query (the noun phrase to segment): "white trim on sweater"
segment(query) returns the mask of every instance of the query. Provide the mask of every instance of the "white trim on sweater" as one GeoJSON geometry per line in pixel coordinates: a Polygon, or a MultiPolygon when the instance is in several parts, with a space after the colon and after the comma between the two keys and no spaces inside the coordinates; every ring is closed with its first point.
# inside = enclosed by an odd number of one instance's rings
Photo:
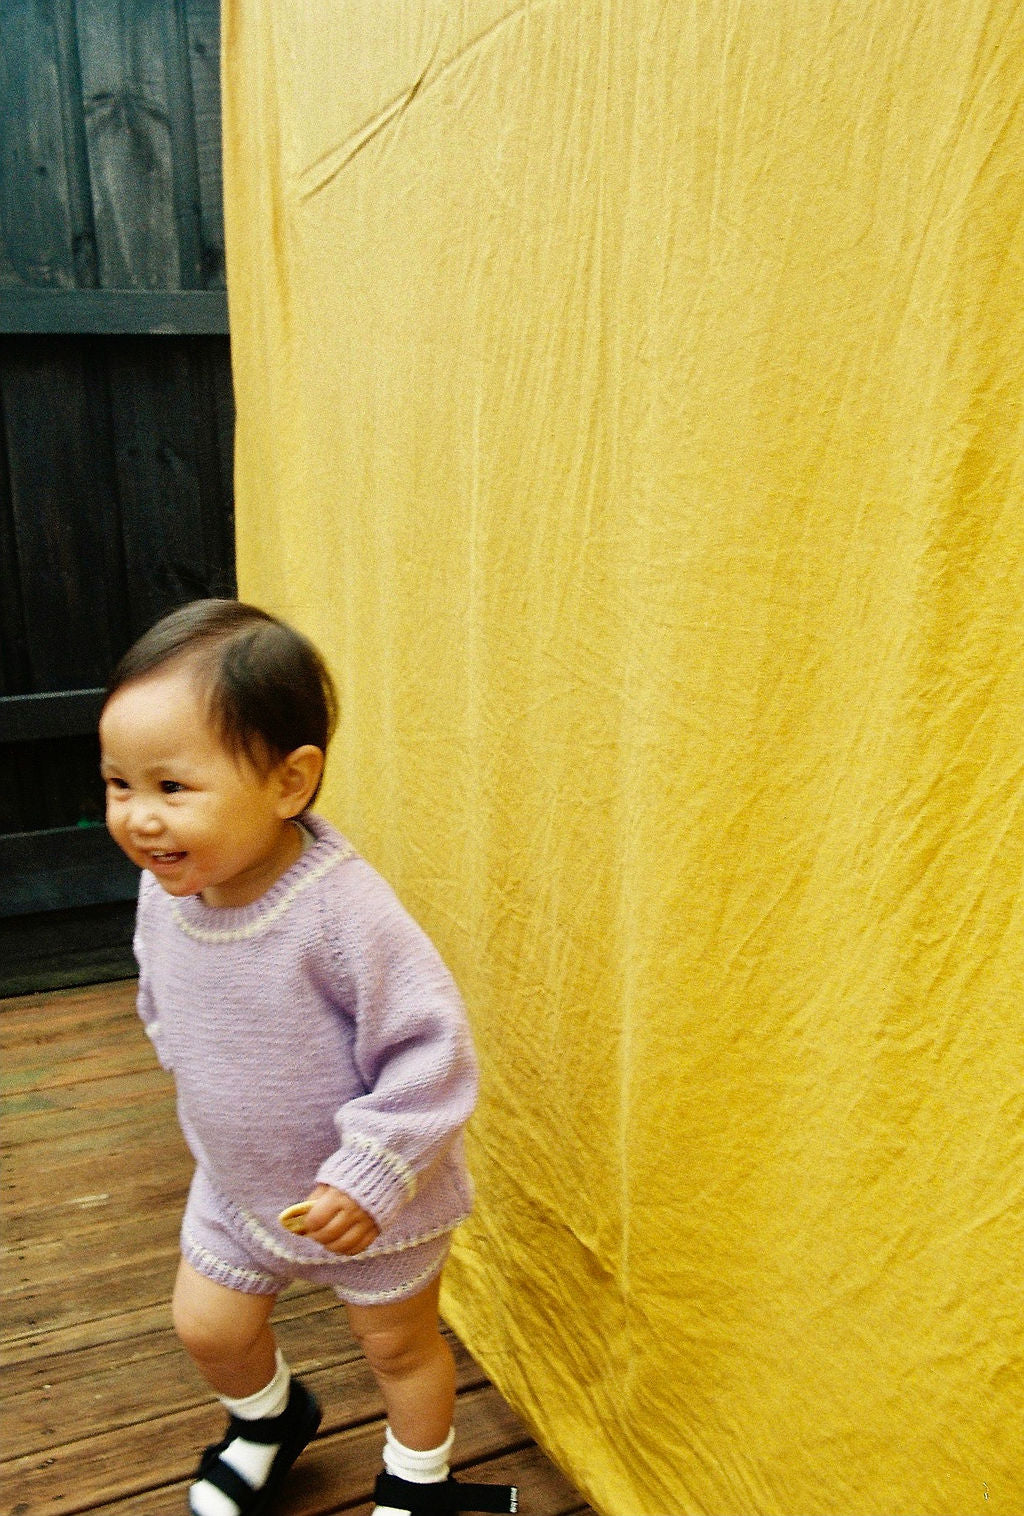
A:
{"type": "Polygon", "coordinates": [[[339,864],[357,855],[350,845],[345,850],[333,852],[319,864],[311,867],[286,889],[278,900],[245,926],[229,929],[208,929],[196,926],[187,921],[178,900],[172,900],[170,909],[175,922],[182,932],[194,940],[209,944],[241,942],[264,934],[290,907],[297,896],[339,864]]]}

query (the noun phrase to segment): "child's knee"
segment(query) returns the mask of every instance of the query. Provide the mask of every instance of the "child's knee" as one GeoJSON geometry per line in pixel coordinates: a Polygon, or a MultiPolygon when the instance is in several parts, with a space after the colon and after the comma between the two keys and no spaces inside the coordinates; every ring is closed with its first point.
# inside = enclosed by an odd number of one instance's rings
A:
{"type": "Polygon", "coordinates": [[[176,1292],[172,1302],[172,1318],[175,1331],[181,1343],[193,1358],[202,1361],[215,1361],[234,1354],[235,1350],[232,1341],[233,1333],[227,1329],[226,1323],[195,1307],[193,1303],[176,1292]]]}
{"type": "Polygon", "coordinates": [[[399,1379],[417,1371],[449,1350],[436,1329],[410,1329],[404,1326],[378,1327],[357,1334],[358,1343],[375,1375],[388,1379],[399,1379]]]}
{"type": "Polygon", "coordinates": [[[177,1336],[190,1356],[200,1364],[240,1360],[246,1358],[262,1333],[272,1302],[244,1296],[236,1302],[232,1292],[198,1286],[194,1276],[184,1273],[179,1275],[172,1300],[172,1319],[177,1336]]]}

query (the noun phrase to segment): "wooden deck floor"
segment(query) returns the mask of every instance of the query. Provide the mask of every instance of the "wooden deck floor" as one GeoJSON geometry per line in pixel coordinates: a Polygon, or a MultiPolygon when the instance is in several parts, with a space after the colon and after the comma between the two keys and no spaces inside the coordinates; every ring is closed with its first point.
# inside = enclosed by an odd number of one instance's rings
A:
{"type": "MultiPolygon", "coordinates": [[[[0,1348],[0,1511],[3,1516],[55,1516],[95,1510],[118,1516],[180,1516],[199,1448],[220,1436],[224,1418],[176,1346],[167,1301],[176,1265],[178,1223],[191,1166],[176,1126],[171,1081],[158,1068],[135,1019],[133,981],[0,1002],[4,1112],[2,1330],[0,1348]]],[[[347,1330],[344,1313],[328,1292],[296,1285],[280,1300],[275,1317],[283,1352],[323,1402],[321,1433],[296,1465],[279,1516],[321,1516],[344,1511],[367,1516],[383,1438],[382,1407],[374,1383],[347,1330]]],[[[459,1372],[456,1466],[467,1478],[517,1483],[525,1516],[557,1516],[590,1512],[454,1338],[459,1372]]]]}

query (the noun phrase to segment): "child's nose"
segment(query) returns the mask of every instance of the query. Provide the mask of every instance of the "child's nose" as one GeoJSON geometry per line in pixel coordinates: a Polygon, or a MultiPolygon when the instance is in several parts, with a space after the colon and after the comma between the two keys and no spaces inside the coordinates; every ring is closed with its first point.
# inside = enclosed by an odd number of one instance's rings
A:
{"type": "Polygon", "coordinates": [[[133,805],[130,820],[131,830],[138,835],[150,836],[158,834],[162,827],[162,823],[157,808],[151,803],[147,801],[138,801],[133,805]]]}

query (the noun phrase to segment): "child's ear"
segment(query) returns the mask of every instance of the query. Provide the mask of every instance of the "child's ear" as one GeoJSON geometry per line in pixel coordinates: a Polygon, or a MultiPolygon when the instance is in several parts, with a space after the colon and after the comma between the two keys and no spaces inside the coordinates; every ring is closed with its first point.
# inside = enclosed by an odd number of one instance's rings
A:
{"type": "Polygon", "coordinates": [[[305,745],[292,751],[279,764],[276,772],[278,787],[278,814],[283,819],[289,819],[298,815],[307,807],[315,793],[323,772],[325,756],[322,750],[312,745],[305,745]]]}

